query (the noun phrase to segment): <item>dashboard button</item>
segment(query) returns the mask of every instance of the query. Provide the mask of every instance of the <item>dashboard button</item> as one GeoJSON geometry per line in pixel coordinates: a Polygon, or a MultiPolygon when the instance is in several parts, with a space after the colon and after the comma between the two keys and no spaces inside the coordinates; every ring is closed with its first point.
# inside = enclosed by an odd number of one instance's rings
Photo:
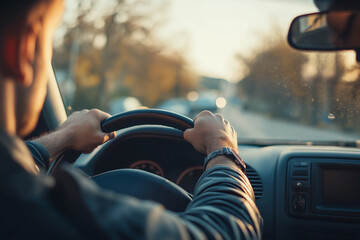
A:
{"type": "Polygon", "coordinates": [[[308,175],[308,171],[307,169],[303,170],[299,170],[295,169],[297,170],[293,170],[292,174],[295,178],[295,176],[298,177],[296,176],[301,177],[307,177],[308,175]]]}
{"type": "Polygon", "coordinates": [[[309,188],[309,183],[308,181],[298,180],[292,180],[292,184],[291,185],[293,189],[302,189],[309,188]]]}
{"type": "Polygon", "coordinates": [[[294,162],[293,166],[296,167],[308,167],[309,165],[309,163],[307,162],[294,162]]]}
{"type": "Polygon", "coordinates": [[[306,195],[304,194],[295,194],[293,198],[293,210],[296,212],[305,212],[306,208],[306,195]]]}

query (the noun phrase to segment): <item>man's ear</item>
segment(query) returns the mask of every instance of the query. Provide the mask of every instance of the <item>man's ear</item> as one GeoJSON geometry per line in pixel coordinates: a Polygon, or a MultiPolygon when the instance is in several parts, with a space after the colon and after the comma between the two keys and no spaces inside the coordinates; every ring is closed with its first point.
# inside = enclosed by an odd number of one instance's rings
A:
{"type": "Polygon", "coordinates": [[[3,62],[3,73],[4,77],[12,78],[13,79],[20,84],[24,86],[29,86],[32,82],[34,74],[34,62],[36,50],[36,44],[38,31],[34,25],[25,27],[22,31],[18,29],[14,30],[7,31],[3,39],[3,48],[4,46],[1,62],[3,62]]]}

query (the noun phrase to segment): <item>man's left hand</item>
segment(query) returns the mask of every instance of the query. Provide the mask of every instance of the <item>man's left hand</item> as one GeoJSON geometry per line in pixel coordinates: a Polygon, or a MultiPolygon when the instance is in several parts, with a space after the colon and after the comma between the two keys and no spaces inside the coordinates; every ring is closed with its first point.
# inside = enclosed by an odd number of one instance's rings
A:
{"type": "Polygon", "coordinates": [[[84,153],[90,153],[99,145],[115,137],[115,132],[107,133],[102,132],[101,127],[101,123],[111,115],[97,109],[90,110],[84,110],[71,114],[63,124],[55,131],[51,133],[34,140],[35,141],[43,145],[48,151],[52,159],[55,158],[65,151],[70,150],[75,150],[84,153]]]}

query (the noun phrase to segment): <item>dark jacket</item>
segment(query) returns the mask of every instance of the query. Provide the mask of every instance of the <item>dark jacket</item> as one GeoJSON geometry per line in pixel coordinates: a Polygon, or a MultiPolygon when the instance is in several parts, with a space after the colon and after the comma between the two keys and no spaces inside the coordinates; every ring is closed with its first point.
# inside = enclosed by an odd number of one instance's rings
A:
{"type": "Polygon", "coordinates": [[[121,195],[100,189],[92,180],[84,176],[73,169],[67,168],[62,169],[54,176],[46,176],[32,173],[31,164],[35,165],[34,160],[28,148],[33,152],[36,162],[40,167],[47,164],[40,159],[47,154],[41,152],[45,150],[31,142],[27,148],[22,140],[0,131],[0,239],[156,239],[261,239],[262,220],[254,201],[254,194],[246,175],[240,171],[222,166],[213,167],[202,175],[196,186],[193,200],[184,212],[176,213],[166,210],[162,205],[149,201],[141,201],[130,196],[121,195]]]}

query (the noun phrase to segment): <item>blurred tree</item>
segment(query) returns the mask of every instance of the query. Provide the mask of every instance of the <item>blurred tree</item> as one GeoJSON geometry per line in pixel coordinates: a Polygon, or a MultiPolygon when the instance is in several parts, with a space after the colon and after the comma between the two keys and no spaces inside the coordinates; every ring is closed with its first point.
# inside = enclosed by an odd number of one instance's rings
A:
{"type": "Polygon", "coordinates": [[[250,58],[246,58],[240,55],[236,56],[238,60],[248,68],[248,75],[238,83],[240,90],[246,98],[247,105],[250,109],[257,110],[264,112],[271,116],[275,116],[285,118],[298,118],[303,106],[302,104],[307,96],[306,82],[302,81],[303,66],[308,59],[305,55],[290,49],[282,38],[279,37],[265,47],[259,50],[250,58]]]}
{"type": "MultiPolygon", "coordinates": [[[[306,124],[315,125],[319,127],[326,126],[351,131],[360,131],[360,127],[357,122],[360,117],[360,67],[346,64],[344,56],[340,53],[304,53],[291,49],[284,40],[284,37],[280,37],[273,40],[266,46],[258,50],[249,58],[237,55],[238,62],[247,69],[247,74],[238,84],[238,91],[246,100],[246,105],[248,109],[264,113],[271,117],[287,119],[306,124]],[[354,80],[347,80],[345,76],[349,74],[357,76],[354,80]]],[[[266,42],[268,42],[271,37],[267,37],[266,42]]]]}
{"type": "Polygon", "coordinates": [[[350,80],[345,78],[342,79],[342,81],[338,81],[334,89],[334,100],[332,106],[332,111],[336,117],[335,122],[345,130],[352,132],[356,131],[360,133],[360,126],[358,123],[360,116],[360,74],[359,76],[360,70],[358,65],[347,68],[343,71],[346,73],[349,73],[356,76],[355,79],[350,80]]]}
{"type": "Polygon", "coordinates": [[[194,75],[189,69],[185,60],[179,53],[169,54],[164,54],[168,47],[157,45],[154,35],[157,28],[161,25],[163,12],[166,8],[166,1],[150,1],[138,0],[128,1],[124,0],[112,1],[100,1],[90,0],[88,1],[80,1],[74,6],[76,14],[73,20],[65,21],[63,28],[65,32],[62,43],[55,47],[55,66],[65,71],[68,79],[75,84],[75,95],[72,106],[74,110],[96,107],[107,110],[109,102],[114,98],[131,95],[140,99],[143,104],[151,107],[168,98],[181,96],[185,96],[188,91],[192,89],[196,81],[194,75]]]}

